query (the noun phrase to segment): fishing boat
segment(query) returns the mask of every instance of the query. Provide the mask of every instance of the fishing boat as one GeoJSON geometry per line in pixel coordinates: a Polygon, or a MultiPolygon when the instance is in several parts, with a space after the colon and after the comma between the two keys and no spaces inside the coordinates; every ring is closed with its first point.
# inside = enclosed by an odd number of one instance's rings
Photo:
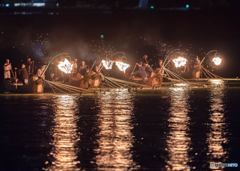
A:
{"type": "Polygon", "coordinates": [[[40,78],[34,79],[34,76],[30,81],[29,85],[25,85],[22,83],[14,81],[5,81],[4,85],[7,92],[22,93],[42,93],[44,88],[44,93],[89,93],[111,89],[126,88],[130,91],[155,91],[166,88],[176,86],[182,86],[193,88],[206,88],[214,86],[240,87],[240,78],[224,78],[217,75],[212,72],[203,65],[203,62],[206,61],[207,57],[211,56],[211,61],[215,66],[219,66],[222,62],[222,58],[220,58],[216,51],[210,51],[201,61],[197,58],[196,70],[192,73],[196,74],[192,79],[187,79],[181,76],[177,71],[185,71],[188,59],[183,56],[186,54],[175,50],[176,53],[170,53],[164,61],[162,67],[153,71],[147,80],[143,80],[142,78],[127,76],[127,71],[131,66],[126,62],[126,58],[104,59],[101,60],[99,65],[97,66],[95,60],[87,75],[83,76],[77,73],[73,73],[73,65],[70,61],[72,60],[68,53],[61,53],[51,58],[46,66],[42,67],[40,78]],[[63,79],[54,79],[50,73],[52,79],[41,78],[41,75],[45,75],[46,71],[52,67],[54,67],[63,74],[63,79]],[[100,71],[104,70],[109,72],[114,66],[122,73],[123,77],[119,78],[110,76],[107,76],[100,71]],[[98,69],[93,70],[94,66],[98,69]],[[40,91],[36,90],[40,88],[40,91]]]}

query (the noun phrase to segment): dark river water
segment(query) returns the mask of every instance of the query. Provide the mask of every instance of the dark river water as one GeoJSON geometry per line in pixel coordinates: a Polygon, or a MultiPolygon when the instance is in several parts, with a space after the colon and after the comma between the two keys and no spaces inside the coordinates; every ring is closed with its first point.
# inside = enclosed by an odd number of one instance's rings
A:
{"type": "Polygon", "coordinates": [[[181,86],[177,86],[160,90],[155,92],[141,93],[130,92],[126,89],[119,89],[103,91],[93,96],[61,95],[0,95],[1,112],[0,117],[0,147],[1,151],[0,170],[22,171],[39,170],[61,170],[65,171],[78,170],[195,170],[210,170],[210,162],[236,163],[240,164],[240,101],[240,88],[224,88],[224,86],[215,86],[211,88],[197,89],[181,86]]]}

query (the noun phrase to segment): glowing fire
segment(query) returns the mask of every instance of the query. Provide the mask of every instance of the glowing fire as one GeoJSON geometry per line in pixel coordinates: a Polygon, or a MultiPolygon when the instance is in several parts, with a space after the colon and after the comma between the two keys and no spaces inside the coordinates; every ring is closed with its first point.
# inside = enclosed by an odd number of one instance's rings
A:
{"type": "Polygon", "coordinates": [[[112,68],[114,61],[108,60],[102,60],[101,62],[105,69],[108,70],[112,69],[112,68]]]}
{"type": "Polygon", "coordinates": [[[183,57],[179,56],[181,57],[178,57],[172,60],[176,68],[178,68],[186,65],[187,61],[187,59],[183,57]]]}
{"type": "Polygon", "coordinates": [[[219,65],[222,63],[222,58],[218,57],[214,57],[212,60],[213,63],[218,66],[219,65]]]}
{"type": "Polygon", "coordinates": [[[118,61],[115,62],[115,63],[119,70],[125,73],[126,69],[130,67],[130,65],[126,63],[118,61]]]}
{"type": "Polygon", "coordinates": [[[73,64],[72,64],[65,58],[63,62],[61,60],[58,65],[58,69],[67,74],[70,74],[71,73],[73,68],[73,64]]]}

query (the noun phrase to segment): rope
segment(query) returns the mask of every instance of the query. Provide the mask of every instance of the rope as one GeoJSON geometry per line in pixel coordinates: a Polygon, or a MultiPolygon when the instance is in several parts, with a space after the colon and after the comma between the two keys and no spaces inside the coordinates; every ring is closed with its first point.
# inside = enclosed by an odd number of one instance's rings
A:
{"type": "Polygon", "coordinates": [[[165,68],[163,68],[165,72],[169,72],[167,73],[173,76],[179,80],[180,80],[186,83],[190,83],[189,82],[177,74],[171,71],[164,67],[165,68]]]}
{"type": "Polygon", "coordinates": [[[115,81],[119,83],[119,82],[125,85],[128,85],[131,86],[129,85],[134,86],[147,87],[147,85],[137,83],[129,81],[127,81],[115,78],[109,77],[104,77],[112,81],[115,81]]]}

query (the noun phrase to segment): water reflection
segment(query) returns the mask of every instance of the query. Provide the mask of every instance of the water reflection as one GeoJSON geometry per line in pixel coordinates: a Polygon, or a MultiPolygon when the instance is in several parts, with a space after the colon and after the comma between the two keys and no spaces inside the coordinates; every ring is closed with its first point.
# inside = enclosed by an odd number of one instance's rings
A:
{"type": "MultiPolygon", "coordinates": [[[[212,162],[222,162],[226,161],[227,154],[225,149],[224,148],[224,144],[228,143],[227,142],[227,139],[225,133],[226,126],[224,114],[224,105],[223,100],[224,94],[223,89],[224,91],[224,83],[218,81],[217,84],[214,82],[212,83],[210,105],[210,116],[209,121],[210,119],[210,130],[208,134],[207,142],[208,146],[209,164],[212,162]]],[[[211,170],[212,169],[216,169],[223,170],[222,168],[217,168],[213,166],[215,165],[209,165],[211,170]]]]}
{"type": "Polygon", "coordinates": [[[75,97],[66,95],[60,95],[62,96],[57,96],[54,100],[54,121],[55,125],[53,129],[53,140],[52,144],[53,146],[53,150],[51,153],[53,160],[50,167],[46,169],[49,170],[57,170],[55,171],[61,170],[65,171],[72,170],[79,170],[77,158],[77,149],[76,145],[79,140],[79,137],[77,131],[77,125],[78,115],[77,117],[78,112],[78,108],[76,100],[77,100],[75,97]]]}
{"type": "Polygon", "coordinates": [[[132,125],[131,121],[132,113],[132,108],[133,104],[131,95],[129,93],[126,89],[120,89],[116,90],[110,90],[107,92],[100,94],[99,98],[100,112],[98,115],[99,129],[100,129],[98,142],[99,146],[97,150],[96,163],[98,168],[107,169],[116,169],[118,170],[132,168],[134,167],[134,163],[132,157],[131,151],[133,138],[131,133],[132,125]]]}
{"type": "Polygon", "coordinates": [[[189,156],[188,152],[189,152],[190,141],[189,132],[189,118],[188,113],[189,109],[188,102],[188,92],[186,87],[180,86],[181,87],[176,87],[170,88],[170,92],[171,102],[169,117],[168,122],[169,131],[166,142],[167,144],[168,159],[167,161],[166,170],[190,170],[189,162],[190,162],[189,156]]]}

